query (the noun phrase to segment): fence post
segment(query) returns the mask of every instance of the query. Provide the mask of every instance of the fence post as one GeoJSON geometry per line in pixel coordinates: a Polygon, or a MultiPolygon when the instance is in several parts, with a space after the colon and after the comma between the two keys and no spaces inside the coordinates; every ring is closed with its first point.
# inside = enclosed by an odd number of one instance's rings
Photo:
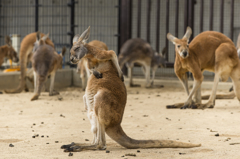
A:
{"type": "MultiPolygon", "coordinates": [[[[119,3],[120,8],[119,9],[120,15],[119,32],[120,30],[119,37],[119,41],[118,46],[119,50],[126,41],[131,38],[131,10],[132,0],[120,0],[120,5],[119,3]]],[[[127,69],[125,66],[123,69],[123,73],[126,74],[127,74],[127,69]]]]}
{"type": "Polygon", "coordinates": [[[39,9],[38,11],[39,7],[39,1],[37,0],[35,0],[35,30],[37,33],[38,29],[38,25],[39,13],[39,9]]]}
{"type": "Polygon", "coordinates": [[[68,5],[69,6],[71,11],[70,14],[71,18],[70,16],[70,32],[68,32],[68,35],[70,35],[70,44],[72,47],[73,42],[72,44],[72,40],[75,34],[75,27],[77,27],[75,24],[74,17],[75,19],[75,2],[76,4],[75,0],[71,0],[70,4],[69,2],[68,5]]]}

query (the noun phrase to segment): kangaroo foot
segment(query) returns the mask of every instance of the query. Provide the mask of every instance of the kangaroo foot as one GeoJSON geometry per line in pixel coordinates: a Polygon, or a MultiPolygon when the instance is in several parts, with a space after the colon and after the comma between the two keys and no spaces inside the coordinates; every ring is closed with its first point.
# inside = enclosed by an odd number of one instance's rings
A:
{"type": "Polygon", "coordinates": [[[169,109],[181,108],[184,104],[185,103],[178,103],[171,105],[167,105],[166,108],[169,109]]]}
{"type": "Polygon", "coordinates": [[[99,72],[94,70],[93,73],[93,74],[97,79],[102,78],[102,74],[99,72]]]}
{"type": "Polygon", "coordinates": [[[198,104],[197,108],[195,109],[203,109],[210,108],[214,108],[214,103],[208,103],[204,104],[198,104]]]}
{"type": "Polygon", "coordinates": [[[49,96],[59,95],[60,93],[56,91],[51,92],[53,93],[49,93],[49,96]]]}
{"type": "Polygon", "coordinates": [[[79,152],[85,150],[105,150],[106,148],[105,146],[101,145],[90,145],[88,146],[80,144],[70,143],[72,144],[67,145],[63,145],[62,144],[61,149],[64,149],[64,152],[79,152]]]}
{"type": "Polygon", "coordinates": [[[31,101],[36,100],[37,100],[39,96],[40,95],[36,94],[31,98],[31,101]]]}
{"type": "Polygon", "coordinates": [[[131,84],[128,86],[133,87],[141,87],[141,85],[137,84],[131,84]]]}
{"type": "Polygon", "coordinates": [[[194,109],[198,109],[199,105],[199,104],[193,102],[189,104],[185,104],[179,109],[188,109],[186,108],[194,109]]]}

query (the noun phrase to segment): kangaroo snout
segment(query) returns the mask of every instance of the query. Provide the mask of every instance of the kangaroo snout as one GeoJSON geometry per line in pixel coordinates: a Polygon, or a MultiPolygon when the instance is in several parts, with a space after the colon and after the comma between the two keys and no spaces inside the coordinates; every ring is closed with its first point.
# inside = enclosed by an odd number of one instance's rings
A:
{"type": "Polygon", "coordinates": [[[78,62],[77,57],[73,55],[71,55],[70,58],[71,63],[75,64],[76,63],[78,62]]]}
{"type": "Polygon", "coordinates": [[[188,56],[188,52],[187,51],[183,51],[182,53],[183,57],[187,57],[188,56]]]}

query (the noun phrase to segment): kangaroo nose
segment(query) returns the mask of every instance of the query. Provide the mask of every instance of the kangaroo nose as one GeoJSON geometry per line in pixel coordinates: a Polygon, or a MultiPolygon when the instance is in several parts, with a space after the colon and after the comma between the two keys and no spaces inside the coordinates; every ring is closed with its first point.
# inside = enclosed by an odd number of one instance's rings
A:
{"type": "Polygon", "coordinates": [[[73,62],[75,58],[74,56],[70,56],[70,61],[73,62]]]}
{"type": "Polygon", "coordinates": [[[183,53],[184,58],[185,57],[186,57],[188,53],[185,51],[183,53]]]}

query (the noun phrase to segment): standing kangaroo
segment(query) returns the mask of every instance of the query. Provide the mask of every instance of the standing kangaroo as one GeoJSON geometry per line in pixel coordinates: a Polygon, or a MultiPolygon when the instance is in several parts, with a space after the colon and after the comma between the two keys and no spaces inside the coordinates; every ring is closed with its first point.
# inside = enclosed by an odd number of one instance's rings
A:
{"type": "Polygon", "coordinates": [[[73,143],[68,145],[64,145],[61,147],[65,152],[74,151],[76,152],[84,150],[89,150],[106,149],[106,144],[105,131],[108,136],[118,143],[124,147],[131,149],[138,148],[186,148],[197,147],[201,144],[184,143],[175,141],[167,140],[136,140],[131,138],[126,135],[121,126],[124,111],[127,99],[126,88],[124,84],[119,77],[119,71],[116,65],[112,59],[113,55],[115,56],[114,51],[105,51],[89,45],[85,42],[88,38],[90,32],[89,27],[77,40],[77,42],[73,46],[71,50],[71,58],[75,63],[81,59],[86,58],[91,63],[90,70],[93,66],[95,70],[102,73],[102,78],[98,79],[93,75],[90,76],[85,93],[83,97],[85,108],[88,112],[88,117],[90,121],[91,125],[91,130],[94,136],[93,140],[92,145],[88,146],[84,146],[81,144],[73,143]]]}
{"type": "Polygon", "coordinates": [[[19,58],[18,60],[17,54],[15,50],[12,46],[12,44],[11,40],[9,36],[6,36],[5,38],[5,42],[6,44],[0,47],[0,67],[3,64],[5,56],[6,58],[7,56],[7,58],[12,60],[14,62],[18,62],[19,58]]]}
{"type": "Polygon", "coordinates": [[[190,44],[187,43],[192,33],[191,27],[188,27],[186,32],[183,38],[179,39],[168,33],[167,37],[175,46],[176,57],[174,67],[175,72],[177,76],[182,83],[188,95],[188,97],[185,103],[180,103],[172,105],[168,105],[167,108],[180,108],[184,109],[189,108],[196,108],[200,109],[209,108],[213,108],[215,104],[215,100],[218,82],[219,82],[219,78],[223,81],[227,81],[230,75],[233,82],[235,93],[240,101],[240,63],[238,58],[237,51],[235,47],[233,42],[227,37],[223,34],[218,32],[212,31],[206,31],[200,34],[194,38],[190,44]],[[211,96],[206,104],[201,104],[201,84],[203,80],[203,76],[202,72],[205,70],[215,72],[214,82],[211,96]],[[194,82],[192,90],[189,95],[188,87],[188,83],[186,73],[188,71],[192,73],[194,78],[194,82]]]}
{"type": "Polygon", "coordinates": [[[122,69],[125,63],[128,69],[129,85],[130,87],[139,86],[141,85],[134,85],[132,79],[132,73],[134,65],[134,63],[137,63],[143,66],[142,69],[145,75],[146,81],[146,87],[150,87],[153,86],[156,71],[159,66],[164,67],[165,67],[166,63],[166,62],[165,58],[161,55],[166,52],[164,48],[161,54],[155,53],[155,52],[152,48],[149,43],[148,43],[142,39],[136,38],[134,38],[126,41],[121,48],[121,50],[119,56],[119,64],[121,68],[122,69]],[[150,83],[150,71],[152,68],[152,80],[150,83]]]}
{"type": "MultiPolygon", "coordinates": [[[[87,59],[83,59],[85,58],[81,59],[78,63],[77,68],[77,72],[81,73],[80,74],[80,77],[82,81],[82,88],[84,92],[86,88],[87,79],[90,77],[90,72],[88,68],[88,66],[87,59]]],[[[107,45],[103,42],[96,40],[94,40],[88,43],[89,45],[94,46],[107,51],[108,49],[107,45]]]]}
{"type": "Polygon", "coordinates": [[[53,90],[54,86],[55,72],[56,74],[57,69],[62,68],[62,59],[65,53],[66,49],[65,46],[62,50],[62,53],[59,55],[52,46],[46,44],[45,41],[47,38],[45,37],[49,35],[46,35],[41,38],[39,33],[37,33],[37,40],[34,45],[33,51],[34,53],[32,59],[32,64],[34,73],[34,95],[31,99],[31,101],[36,100],[40,96],[41,90],[42,87],[48,76],[51,75],[50,80],[50,87],[49,96],[60,94],[58,92],[54,92],[53,90]]]}
{"type": "MultiPolygon", "coordinates": [[[[25,87],[27,90],[25,82],[26,78],[26,71],[28,62],[30,62],[30,60],[33,54],[32,52],[33,50],[34,44],[36,40],[36,32],[28,34],[24,37],[21,43],[19,56],[20,58],[20,64],[21,78],[20,83],[17,89],[11,90],[5,90],[6,93],[20,93],[25,87]]],[[[46,39],[44,39],[46,43],[47,44],[54,48],[54,45],[52,41],[46,36],[46,39]]],[[[41,37],[44,37],[44,35],[45,34],[41,33],[41,37]]]]}

